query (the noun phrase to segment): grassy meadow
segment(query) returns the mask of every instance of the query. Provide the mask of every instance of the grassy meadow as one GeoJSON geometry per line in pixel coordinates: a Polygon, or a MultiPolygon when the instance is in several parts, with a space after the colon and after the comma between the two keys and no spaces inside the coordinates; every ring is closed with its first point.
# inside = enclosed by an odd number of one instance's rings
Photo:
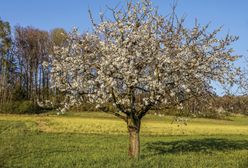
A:
{"type": "Polygon", "coordinates": [[[154,115],[149,115],[145,117],[142,123],[141,134],[141,157],[139,161],[130,159],[127,155],[128,143],[128,137],[126,125],[123,121],[104,113],[91,112],[77,113],[67,113],[58,117],[54,112],[38,115],[0,115],[0,167],[32,167],[36,168],[43,167],[104,167],[167,167],[171,168],[176,167],[188,168],[197,167],[204,168],[208,167],[225,168],[233,167],[244,168],[248,167],[248,117],[241,116],[229,117],[225,120],[219,120],[195,118],[187,120],[187,125],[179,122],[171,123],[174,117],[166,116],[159,117],[154,115]]]}

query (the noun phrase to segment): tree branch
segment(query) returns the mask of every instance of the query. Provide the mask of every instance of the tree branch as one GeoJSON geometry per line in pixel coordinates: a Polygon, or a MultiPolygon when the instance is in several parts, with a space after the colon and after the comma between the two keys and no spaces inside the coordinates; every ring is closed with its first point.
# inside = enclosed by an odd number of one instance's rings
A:
{"type": "Polygon", "coordinates": [[[124,108],[121,104],[117,103],[117,100],[115,95],[114,92],[113,88],[111,88],[111,92],[113,99],[114,102],[117,108],[122,112],[126,114],[128,114],[128,112],[124,110],[124,108]]]}
{"type": "Polygon", "coordinates": [[[141,119],[142,119],[151,108],[153,105],[153,103],[149,103],[148,105],[141,109],[141,110],[138,115],[138,118],[141,119]]]}

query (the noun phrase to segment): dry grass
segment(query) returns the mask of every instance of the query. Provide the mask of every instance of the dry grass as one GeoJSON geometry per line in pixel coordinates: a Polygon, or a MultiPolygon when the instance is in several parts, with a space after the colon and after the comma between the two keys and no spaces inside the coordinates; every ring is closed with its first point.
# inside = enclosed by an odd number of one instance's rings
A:
{"type": "MultiPolygon", "coordinates": [[[[123,121],[109,115],[102,113],[70,113],[64,116],[48,115],[26,115],[22,116],[18,115],[0,115],[0,120],[17,121],[26,121],[35,122],[38,130],[45,132],[51,132],[78,133],[82,133],[105,134],[126,134],[127,132],[126,125],[123,121]]],[[[150,115],[146,117],[142,123],[141,134],[146,135],[230,135],[248,135],[248,117],[233,117],[232,120],[223,120],[201,119],[192,119],[188,121],[186,125],[179,123],[175,123],[171,124],[172,117],[159,117],[150,115]]]]}

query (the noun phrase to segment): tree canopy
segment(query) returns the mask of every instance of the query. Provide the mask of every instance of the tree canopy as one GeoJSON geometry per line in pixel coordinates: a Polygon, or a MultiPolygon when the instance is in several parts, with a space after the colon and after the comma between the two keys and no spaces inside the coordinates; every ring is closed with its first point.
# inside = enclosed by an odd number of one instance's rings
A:
{"type": "Polygon", "coordinates": [[[89,33],[82,36],[75,29],[69,36],[66,45],[62,47],[57,47],[54,55],[51,56],[51,61],[52,77],[54,86],[67,95],[62,111],[69,109],[70,106],[87,101],[97,104],[98,108],[104,111],[106,103],[112,103],[116,108],[113,114],[124,120],[127,124],[130,135],[130,144],[129,155],[137,157],[139,154],[139,132],[142,117],[154,106],[161,104],[177,104],[180,106],[182,102],[193,96],[197,97],[212,93],[211,81],[216,81],[224,85],[228,84],[231,85],[236,82],[235,78],[241,71],[232,64],[239,57],[234,54],[230,45],[238,38],[227,34],[223,39],[216,38],[222,28],[218,28],[212,32],[208,30],[209,25],[201,25],[196,22],[194,28],[189,28],[184,25],[184,18],[178,18],[174,11],[170,15],[166,17],[159,15],[158,10],[154,8],[149,0],[145,0],[138,3],[128,2],[126,8],[109,8],[112,14],[112,18],[107,18],[103,15],[99,15],[101,19],[100,23],[95,23],[94,19],[91,17],[94,29],[94,33],[89,33]]]}

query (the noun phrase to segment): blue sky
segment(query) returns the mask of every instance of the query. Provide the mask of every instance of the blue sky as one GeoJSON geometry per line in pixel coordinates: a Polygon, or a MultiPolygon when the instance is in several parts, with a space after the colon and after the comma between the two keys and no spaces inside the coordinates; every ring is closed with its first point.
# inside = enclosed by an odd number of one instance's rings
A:
{"type": "MultiPolygon", "coordinates": [[[[89,7],[96,18],[100,11],[106,12],[106,5],[114,7],[117,3],[123,4],[126,0],[0,0],[0,18],[6,21],[9,21],[11,25],[31,26],[45,30],[50,30],[57,27],[62,27],[69,31],[73,27],[75,26],[79,28],[81,32],[91,30],[91,25],[88,14],[89,7]]],[[[215,28],[219,26],[224,26],[222,35],[229,32],[231,34],[239,36],[240,38],[233,46],[237,54],[247,56],[248,52],[248,0],[178,0],[177,12],[179,15],[186,15],[186,22],[187,26],[192,26],[196,17],[199,23],[204,24],[211,22],[211,29],[215,28]]],[[[170,11],[170,6],[174,0],[152,0],[154,6],[159,7],[160,14],[167,15],[170,11]]],[[[240,61],[236,64],[243,65],[241,60],[240,61]]],[[[219,94],[222,90],[218,90],[219,94]]]]}

